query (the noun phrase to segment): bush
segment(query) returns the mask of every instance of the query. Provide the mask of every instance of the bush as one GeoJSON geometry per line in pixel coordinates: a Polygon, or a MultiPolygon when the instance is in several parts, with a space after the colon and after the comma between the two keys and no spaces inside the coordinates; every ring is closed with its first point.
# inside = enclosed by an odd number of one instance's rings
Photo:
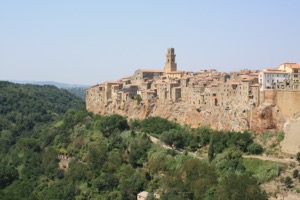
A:
{"type": "Polygon", "coordinates": [[[169,120],[159,117],[148,117],[141,122],[141,126],[142,130],[146,133],[157,135],[159,135],[165,131],[167,131],[171,129],[175,129],[178,125],[176,123],[168,121],[169,120]]]}
{"type": "Polygon", "coordinates": [[[284,183],[287,188],[291,188],[293,183],[292,179],[288,176],[288,178],[287,176],[284,180],[284,183]]]}
{"type": "Polygon", "coordinates": [[[280,131],[276,134],[277,138],[278,143],[279,142],[283,141],[285,134],[283,131],[280,131]]]}
{"type": "Polygon", "coordinates": [[[101,118],[99,124],[98,123],[99,129],[106,137],[107,137],[111,135],[115,130],[123,131],[128,129],[129,127],[126,118],[120,115],[114,114],[112,115],[105,116],[101,118]]]}
{"type": "Polygon", "coordinates": [[[299,176],[299,172],[296,168],[293,172],[293,178],[298,178],[299,176]]]}
{"type": "Polygon", "coordinates": [[[300,161],[300,153],[299,151],[296,155],[296,159],[299,163],[300,161]]]}
{"type": "Polygon", "coordinates": [[[243,161],[243,163],[246,169],[246,171],[253,175],[256,179],[257,177],[258,182],[261,183],[272,180],[274,178],[278,177],[278,176],[283,169],[285,167],[282,164],[270,161],[265,161],[254,158],[244,158],[243,161]]]}
{"type": "Polygon", "coordinates": [[[248,153],[249,152],[252,154],[261,154],[263,151],[263,149],[261,145],[256,143],[252,143],[254,144],[249,145],[247,149],[248,149],[248,153]]]}

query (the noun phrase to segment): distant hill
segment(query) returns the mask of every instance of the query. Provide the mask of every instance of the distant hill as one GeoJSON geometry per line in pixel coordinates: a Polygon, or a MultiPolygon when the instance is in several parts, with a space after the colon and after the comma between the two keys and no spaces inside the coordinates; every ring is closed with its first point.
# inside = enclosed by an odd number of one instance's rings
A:
{"type": "Polygon", "coordinates": [[[12,83],[5,81],[0,81],[0,130],[12,130],[15,135],[19,135],[24,131],[29,131],[33,129],[37,125],[50,122],[54,120],[64,113],[69,109],[74,108],[79,108],[84,106],[84,102],[80,99],[66,90],[64,89],[60,89],[54,86],[48,85],[42,86],[38,85],[24,84],[26,85],[12,83]]]}
{"type": "Polygon", "coordinates": [[[86,93],[87,87],[74,87],[70,88],[64,88],[67,90],[71,93],[82,99],[84,101],[85,101],[86,95],[86,93]]]}
{"type": "Polygon", "coordinates": [[[62,88],[67,90],[71,93],[82,99],[85,102],[86,90],[90,87],[86,85],[72,84],[63,83],[51,81],[33,81],[13,80],[9,82],[11,82],[19,84],[25,84],[42,85],[52,85],[57,87],[58,88],[62,88]]]}
{"type": "Polygon", "coordinates": [[[86,88],[90,87],[87,85],[71,84],[57,82],[51,81],[32,81],[16,80],[11,80],[10,82],[21,84],[26,84],[43,85],[53,85],[59,88],[66,88],[64,89],[73,88],[86,88]]]}

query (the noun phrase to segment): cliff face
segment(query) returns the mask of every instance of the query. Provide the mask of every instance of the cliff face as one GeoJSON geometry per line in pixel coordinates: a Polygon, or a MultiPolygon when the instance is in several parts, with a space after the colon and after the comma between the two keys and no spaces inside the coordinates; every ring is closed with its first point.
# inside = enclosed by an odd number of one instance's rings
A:
{"type": "Polygon", "coordinates": [[[213,106],[215,107],[203,106],[197,107],[181,101],[177,102],[173,102],[170,100],[166,100],[162,101],[158,99],[143,101],[139,102],[136,100],[129,100],[120,104],[111,101],[105,104],[97,101],[96,99],[87,99],[87,110],[102,115],[115,113],[127,116],[130,119],[138,118],[142,119],[151,116],[158,116],[175,121],[181,124],[187,124],[193,127],[204,125],[210,126],[214,129],[223,130],[241,131],[250,129],[258,132],[282,130],[284,124],[286,120],[279,108],[274,103],[264,103],[257,107],[252,108],[233,99],[229,100],[226,106],[213,106]]]}

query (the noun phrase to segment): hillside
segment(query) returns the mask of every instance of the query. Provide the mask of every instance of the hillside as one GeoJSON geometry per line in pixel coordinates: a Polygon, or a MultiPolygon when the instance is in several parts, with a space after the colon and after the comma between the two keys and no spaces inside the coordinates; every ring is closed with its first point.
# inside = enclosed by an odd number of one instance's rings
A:
{"type": "Polygon", "coordinates": [[[53,121],[58,118],[63,114],[70,108],[79,108],[85,105],[82,100],[63,89],[59,89],[54,86],[49,86],[51,85],[44,86],[25,84],[25,85],[10,83],[11,82],[0,81],[0,131],[7,130],[12,131],[14,135],[19,135],[23,133],[23,131],[31,131],[38,125],[44,124],[53,121]]]}
{"type": "Polygon", "coordinates": [[[19,84],[25,84],[42,85],[51,85],[60,88],[62,88],[67,90],[71,93],[79,97],[84,101],[85,101],[86,95],[86,91],[88,87],[87,85],[70,84],[57,82],[51,81],[19,81],[13,80],[15,81],[11,81],[11,82],[19,84]]]}
{"type": "Polygon", "coordinates": [[[217,131],[207,127],[192,128],[186,125],[182,125],[159,117],[151,117],[141,120],[136,119],[132,120],[117,114],[102,116],[87,112],[82,106],[83,102],[65,90],[58,89],[53,86],[19,85],[1,81],[0,86],[1,95],[0,164],[0,200],[15,200],[82,199],[127,200],[136,199],[137,194],[142,191],[147,191],[150,199],[154,199],[158,194],[162,200],[185,199],[189,200],[196,199],[217,200],[230,199],[234,200],[249,199],[265,200],[268,194],[274,196],[279,192],[266,194],[261,185],[273,180],[288,167],[284,164],[268,161],[259,161],[252,159],[244,158],[243,154],[260,154],[263,150],[261,146],[254,142],[251,133],[217,131]]]}
{"type": "Polygon", "coordinates": [[[78,109],[83,104],[78,98],[64,90],[51,86],[21,85],[5,82],[0,83],[1,98],[0,161],[0,200],[51,199],[97,199],[126,200],[136,199],[136,195],[141,191],[148,191],[150,200],[155,192],[160,195],[162,199],[220,199],[237,194],[243,194],[232,199],[238,199],[248,196],[254,196],[258,199],[265,199],[266,195],[257,183],[255,177],[249,175],[242,166],[242,154],[253,142],[248,133],[217,133],[208,128],[193,129],[161,118],[148,118],[144,120],[135,120],[128,122],[126,118],[119,115],[100,116],[89,113],[83,109],[78,109]],[[173,149],[163,149],[159,145],[152,143],[148,136],[149,134],[157,136],[167,144],[177,148],[184,148],[194,152],[201,144],[205,146],[210,143],[211,147],[209,161],[205,158],[200,160],[189,153],[179,153],[173,149]],[[242,181],[240,188],[230,187],[237,181],[242,181]],[[219,160],[224,156],[228,155],[233,159],[219,160]],[[248,192],[241,193],[247,188],[248,192]]]}
{"type": "Polygon", "coordinates": [[[73,87],[69,88],[66,88],[69,92],[75,95],[84,101],[86,100],[86,93],[87,87],[73,87]]]}
{"type": "Polygon", "coordinates": [[[42,85],[52,85],[57,87],[60,88],[68,89],[69,88],[75,88],[79,87],[81,88],[85,88],[89,87],[87,85],[71,84],[58,82],[52,81],[25,81],[11,80],[13,81],[9,81],[11,82],[19,84],[25,84],[42,85]]]}

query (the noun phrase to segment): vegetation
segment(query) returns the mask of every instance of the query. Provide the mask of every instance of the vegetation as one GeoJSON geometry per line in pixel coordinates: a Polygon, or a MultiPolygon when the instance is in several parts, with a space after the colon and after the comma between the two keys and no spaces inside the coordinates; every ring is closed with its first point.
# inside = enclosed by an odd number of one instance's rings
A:
{"type": "Polygon", "coordinates": [[[82,100],[85,101],[86,96],[86,92],[87,88],[85,87],[73,87],[71,88],[67,88],[68,91],[78,97],[82,100]]]}
{"type": "Polygon", "coordinates": [[[296,159],[300,164],[300,153],[299,151],[296,155],[296,159]]]}
{"type": "Polygon", "coordinates": [[[280,172],[284,169],[287,167],[286,166],[282,164],[270,161],[265,161],[254,158],[249,158],[247,159],[243,159],[243,162],[242,162],[244,166],[246,171],[250,173],[252,176],[256,178],[259,183],[263,183],[271,180],[279,176],[280,172]]]}
{"type": "MultiPolygon", "coordinates": [[[[152,117],[142,120],[131,120],[128,125],[126,117],[115,115],[100,116],[89,113],[84,109],[79,107],[83,105],[79,99],[63,90],[48,86],[19,85],[3,82],[0,91],[4,91],[0,97],[1,112],[0,147],[0,199],[89,199],[110,199],[117,200],[136,199],[136,194],[146,189],[150,194],[159,193],[162,200],[183,199],[267,199],[265,192],[260,188],[259,183],[263,182],[257,174],[263,169],[257,170],[254,163],[242,158],[242,153],[259,149],[254,144],[250,133],[243,133],[214,131],[207,127],[201,127],[194,129],[157,117],[152,117]],[[208,144],[209,159],[200,159],[186,152],[207,148],[208,144]],[[174,149],[164,149],[150,141],[149,135],[157,136],[167,144],[174,149]],[[186,149],[183,154],[175,149],[186,149]],[[69,158],[63,160],[62,155],[69,158]],[[68,164],[63,166],[63,161],[68,164]]],[[[271,171],[267,168],[264,172],[271,171]]]]}

